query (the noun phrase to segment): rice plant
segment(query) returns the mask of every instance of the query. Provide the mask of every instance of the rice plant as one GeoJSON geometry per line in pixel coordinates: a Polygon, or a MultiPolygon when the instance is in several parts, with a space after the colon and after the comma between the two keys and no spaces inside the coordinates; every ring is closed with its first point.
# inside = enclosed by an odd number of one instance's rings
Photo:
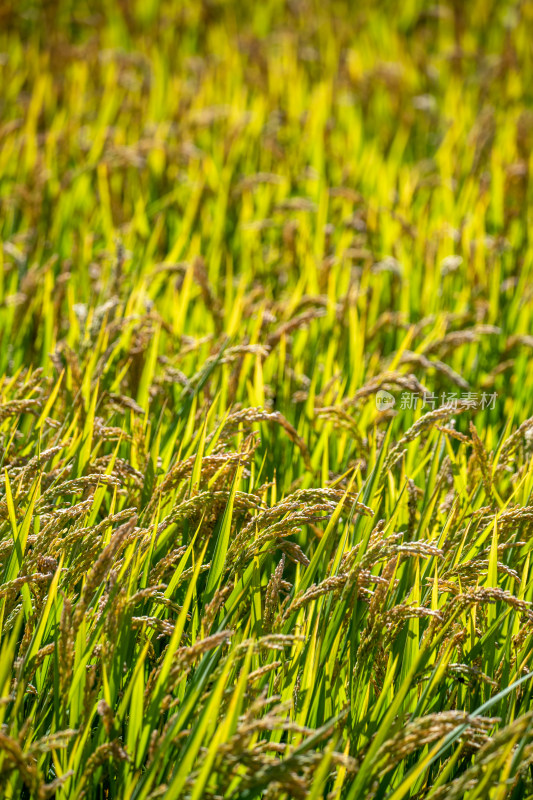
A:
{"type": "Polygon", "coordinates": [[[0,6],[0,796],[9,800],[303,799],[388,800],[516,800],[533,797],[533,370],[533,280],[531,156],[533,140],[533,5],[522,0],[409,1],[275,0],[250,5],[234,0],[56,0],[7,2],[0,6]]]}

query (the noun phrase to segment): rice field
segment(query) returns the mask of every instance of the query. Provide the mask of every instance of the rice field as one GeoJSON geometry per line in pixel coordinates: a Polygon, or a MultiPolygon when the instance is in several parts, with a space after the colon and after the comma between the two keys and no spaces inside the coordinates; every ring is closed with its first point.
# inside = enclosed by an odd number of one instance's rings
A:
{"type": "Polygon", "coordinates": [[[19,0],[0,4],[0,798],[31,800],[292,800],[519,800],[533,798],[533,250],[529,232],[533,219],[533,4],[525,0],[404,0],[270,0],[254,5],[231,0],[19,0]]]}

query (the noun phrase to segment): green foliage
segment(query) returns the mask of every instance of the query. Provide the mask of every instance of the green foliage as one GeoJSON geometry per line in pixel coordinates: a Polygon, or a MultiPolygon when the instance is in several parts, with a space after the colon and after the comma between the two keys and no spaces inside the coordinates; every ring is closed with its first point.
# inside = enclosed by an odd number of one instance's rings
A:
{"type": "Polygon", "coordinates": [[[498,800],[532,797],[533,480],[533,255],[528,234],[531,218],[532,86],[531,4],[516,2],[369,2],[173,0],[33,3],[25,0],[0,7],[0,267],[0,796],[7,798],[119,800],[296,798],[498,800]],[[393,396],[394,406],[376,402],[382,390],[393,396]]]}

